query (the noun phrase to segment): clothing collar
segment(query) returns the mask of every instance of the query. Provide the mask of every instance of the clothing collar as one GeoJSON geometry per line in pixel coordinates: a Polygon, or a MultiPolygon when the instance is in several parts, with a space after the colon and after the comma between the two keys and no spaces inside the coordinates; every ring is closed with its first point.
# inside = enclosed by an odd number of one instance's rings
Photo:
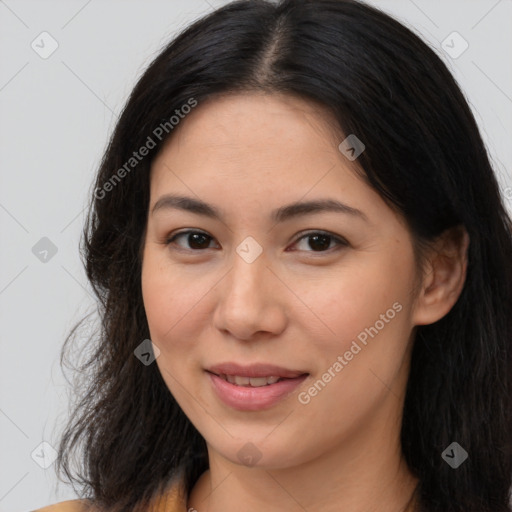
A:
{"type": "Polygon", "coordinates": [[[150,508],[151,512],[188,512],[187,507],[188,493],[185,484],[185,477],[184,472],[180,472],[171,480],[163,494],[157,497],[150,508]]]}

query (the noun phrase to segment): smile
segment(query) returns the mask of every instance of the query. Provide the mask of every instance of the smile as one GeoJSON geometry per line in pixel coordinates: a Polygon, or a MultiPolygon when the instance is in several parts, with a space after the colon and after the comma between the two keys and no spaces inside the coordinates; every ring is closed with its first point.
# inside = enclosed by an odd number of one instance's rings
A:
{"type": "Polygon", "coordinates": [[[282,379],[276,376],[260,377],[254,377],[236,376],[230,375],[222,374],[218,376],[229,382],[238,386],[251,387],[260,387],[273,384],[282,379]]]}
{"type": "Polygon", "coordinates": [[[278,404],[294,392],[310,374],[304,374],[291,378],[286,378],[274,376],[264,377],[250,377],[222,374],[217,374],[206,371],[208,377],[215,394],[220,401],[231,408],[243,411],[255,411],[267,409],[278,404]]]}

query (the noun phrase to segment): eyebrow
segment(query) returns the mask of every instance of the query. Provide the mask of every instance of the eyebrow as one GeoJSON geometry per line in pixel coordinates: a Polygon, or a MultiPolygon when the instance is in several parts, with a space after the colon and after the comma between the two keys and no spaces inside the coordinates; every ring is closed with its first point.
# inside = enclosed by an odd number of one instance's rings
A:
{"type": "MultiPolygon", "coordinates": [[[[362,211],[334,199],[327,198],[315,200],[291,203],[280,207],[272,211],[269,218],[274,222],[281,223],[296,217],[323,212],[333,212],[347,214],[368,222],[368,218],[362,211]]],[[[151,214],[160,211],[168,209],[177,209],[193,213],[218,220],[223,220],[223,215],[220,210],[216,207],[200,200],[190,197],[179,195],[168,194],[159,198],[151,210],[151,214]]]]}

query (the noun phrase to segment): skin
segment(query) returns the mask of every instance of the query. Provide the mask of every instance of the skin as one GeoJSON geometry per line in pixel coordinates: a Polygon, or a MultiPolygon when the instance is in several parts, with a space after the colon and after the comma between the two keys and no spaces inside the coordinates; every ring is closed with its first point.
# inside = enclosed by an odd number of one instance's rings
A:
{"type": "Polygon", "coordinates": [[[152,164],[149,214],[143,252],[142,281],[143,300],[153,343],[161,350],[156,363],[171,393],[207,443],[210,469],[203,473],[190,494],[187,506],[201,512],[262,511],[305,511],[395,512],[405,510],[417,483],[402,458],[398,439],[415,325],[434,323],[449,311],[462,291],[466,270],[467,232],[454,232],[441,239],[429,257],[425,273],[420,275],[415,262],[411,236],[403,219],[354,172],[358,161],[351,162],[337,148],[341,141],[328,114],[321,106],[289,95],[248,93],[224,96],[202,103],[183,120],[152,164]],[[265,362],[311,373],[300,388],[267,410],[244,412],[226,406],[217,397],[204,368],[224,361],[265,362]],[[373,326],[396,302],[402,307],[368,342],[307,405],[299,402],[298,393],[307,391],[366,328],[373,326]],[[334,198],[364,212],[368,220],[337,212],[312,213],[277,224],[270,219],[269,211],[294,201],[334,198]],[[182,194],[208,202],[223,211],[223,221],[176,209],[151,210],[160,197],[168,193],[182,194]],[[250,264],[235,251],[248,235],[254,238],[263,252],[250,264]],[[250,441],[262,455],[254,466],[243,465],[236,454],[250,441]],[[169,235],[190,229],[208,234],[197,247],[187,234],[166,245],[169,235]],[[331,235],[322,249],[301,232],[311,234],[321,231],[331,235]],[[336,237],[348,244],[337,246],[336,237]]]}

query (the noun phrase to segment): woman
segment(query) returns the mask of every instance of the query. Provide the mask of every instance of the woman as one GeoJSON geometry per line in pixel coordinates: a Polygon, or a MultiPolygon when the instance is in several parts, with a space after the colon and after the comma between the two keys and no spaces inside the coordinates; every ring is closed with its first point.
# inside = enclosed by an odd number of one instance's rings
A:
{"type": "Polygon", "coordinates": [[[139,80],[121,116],[99,170],[85,235],[86,271],[102,307],[102,328],[98,348],[80,371],[93,377],[67,428],[59,450],[58,467],[72,481],[84,484],[83,498],[40,509],[47,511],[127,511],[336,510],[394,512],[508,512],[512,472],[511,435],[511,356],[512,226],[473,115],[447,67],[416,35],[384,13],[353,0],[285,0],[280,4],[250,0],[231,3],[191,25],[165,48],[139,80]],[[73,474],[68,459],[83,442],[83,467],[73,474]]]}

